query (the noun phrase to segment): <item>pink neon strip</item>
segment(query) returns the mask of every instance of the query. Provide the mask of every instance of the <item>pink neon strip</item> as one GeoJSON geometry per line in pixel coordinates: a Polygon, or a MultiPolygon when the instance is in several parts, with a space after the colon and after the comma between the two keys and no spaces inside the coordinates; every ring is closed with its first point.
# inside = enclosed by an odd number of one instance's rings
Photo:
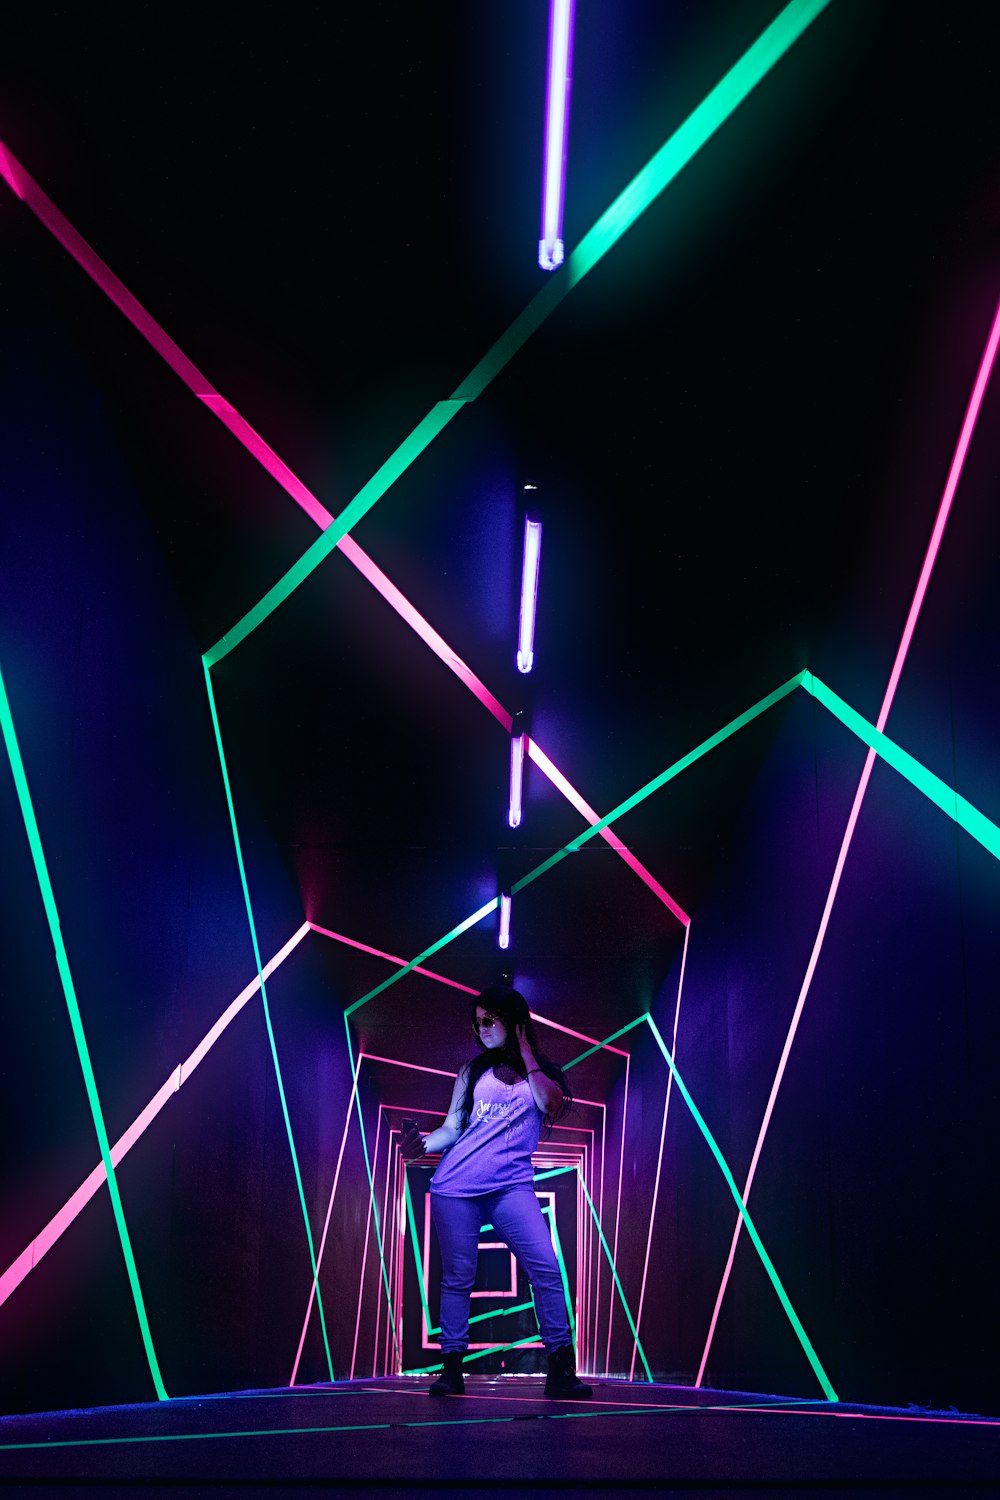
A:
{"type": "MultiPolygon", "coordinates": [[[[932,533],[877,721],[877,729],[884,730],[926,592],[968,450],[1000,343],[1000,307],[998,303],[948,474],[932,533]]],[[[743,1191],[743,1202],[747,1202],[780,1086],[820,954],[852,838],[876,758],[874,751],[869,749],[855,795],[814,944],[775,1075],[743,1191]]],[[[742,1225],[742,1215],[737,1220],[695,1384],[701,1385],[725,1292],[730,1278],[742,1225]]]]}
{"type": "MultiPolygon", "coordinates": [[[[620,1140],[619,1167],[616,1203],[614,1240],[612,1252],[612,1262],[617,1267],[621,1208],[625,1141],[628,1107],[630,1057],[626,1056],[625,1078],[620,1140]]],[[[610,1372],[610,1351],[615,1303],[615,1294],[614,1277],[610,1291],[607,1344],[605,1363],[605,1374],[610,1372]]]]}
{"type": "Polygon", "coordinates": [[[309,1322],[315,1298],[316,1282],[319,1276],[326,1244],[332,1210],[340,1174],[352,1109],[357,1091],[361,1060],[359,1055],[355,1065],[351,1091],[348,1100],[344,1126],[329,1200],[320,1242],[317,1248],[316,1263],[316,1277],[310,1283],[309,1297],[288,1387],[294,1386],[300,1363],[309,1322]]]}
{"type": "MultiPolygon", "coordinates": [[[[204,376],[58,210],[6,148],[0,142],[0,171],[10,186],[199,399],[203,402],[323,531],[333,523],[334,516],[204,376]]],[[[481,702],[509,734],[513,718],[490,691],[348,534],[337,543],[338,548],[389,604],[481,702]]],[[[688,918],[660,884],[607,828],[600,833],[669,909],[685,924],[688,918]]],[[[529,742],[530,754],[548,777],[580,809],[585,805],[554,765],[529,742]]],[[[592,827],[598,820],[596,813],[585,813],[592,827]]]]}
{"type": "MultiPolygon", "coordinates": [[[[239,1012],[260,988],[261,976],[256,976],[233,1001],[186,1060],[177,1067],[132,1123],[110,1149],[111,1163],[116,1167],[169,1100],[190,1077],[210,1049],[239,1012]]],[[[103,1162],[96,1167],[43,1229],[0,1277],[0,1306],[7,1299],[58,1240],[107,1179],[103,1162]]],[[[305,922],[261,971],[265,982],[309,931],[305,922]]]]}
{"type": "MultiPolygon", "coordinates": [[[[629,1379],[633,1380],[638,1347],[638,1335],[641,1323],[647,1279],[655,1213],[657,1207],[669,1106],[672,1092],[673,1072],[668,1070],[654,1187],[650,1212],[640,1294],[635,1322],[636,1336],[634,1340],[630,1366],[629,1379]]],[[[672,1037],[671,1054],[676,1060],[680,1009],[690,934],[690,925],[685,931],[676,1002],[672,1037]]]]}
{"type": "Polygon", "coordinates": [[[609,1051],[626,1058],[629,1054],[624,1050],[607,1043],[600,1044],[598,1039],[551,1020],[531,1010],[530,1016],[536,1022],[593,1045],[601,1045],[603,1050],[609,1051]]]}
{"type": "MultiPolygon", "coordinates": [[[[405,967],[408,960],[388,953],[320,926],[310,921],[308,925],[314,932],[393,963],[400,967],[405,967]]],[[[471,995],[479,993],[473,988],[428,969],[415,965],[412,972],[434,979],[444,984],[461,990],[471,995]]]]}
{"type": "MultiPolygon", "coordinates": [[[[356,1094],[361,1061],[365,1059],[384,1062],[418,1071],[436,1073],[451,1077],[456,1075],[446,1071],[359,1052],[356,1064],[351,1094],[349,1099],[334,1178],[320,1242],[317,1251],[317,1277],[321,1267],[335,1195],[340,1173],[351,1115],[351,1108],[356,1094]]],[[[289,1386],[294,1386],[315,1296],[315,1283],[312,1282],[304,1320],[289,1386]]]]}

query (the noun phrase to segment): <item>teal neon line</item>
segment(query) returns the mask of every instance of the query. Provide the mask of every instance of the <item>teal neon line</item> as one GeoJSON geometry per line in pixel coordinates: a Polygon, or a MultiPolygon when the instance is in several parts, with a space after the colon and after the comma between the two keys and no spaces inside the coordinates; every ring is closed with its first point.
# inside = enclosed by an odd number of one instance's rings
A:
{"type": "MultiPolygon", "coordinates": [[[[466,1352],[463,1356],[463,1363],[466,1364],[499,1352],[504,1352],[538,1342],[538,1332],[511,1343],[505,1344],[471,1352],[466,1352]]],[[[443,1363],[439,1362],[430,1366],[401,1371],[402,1375],[421,1375],[433,1373],[443,1368],[443,1363]]],[[[440,1425],[435,1423],[429,1424],[406,1424],[409,1425],[440,1425]]]]}
{"type": "MultiPolygon", "coordinates": [[[[355,1087],[354,1094],[364,1158],[369,1186],[371,1206],[384,1288],[386,1294],[388,1313],[397,1357],[401,1365],[402,1359],[385,1261],[384,1247],[374,1188],[374,1181],[368,1148],[359,1088],[355,1087]]],[[[351,1073],[354,1074],[355,1062],[347,1012],[344,1013],[344,1019],[351,1073]]]]}
{"type": "MultiPolygon", "coordinates": [[[[609,1045],[623,1035],[641,1025],[646,1016],[641,1015],[613,1033],[607,1038],[593,1045],[564,1065],[563,1072],[575,1066],[588,1057],[609,1045]]],[[[577,1170],[576,1166],[571,1170],[577,1170]]]]}
{"type": "Polygon", "coordinates": [[[314,1286],[330,1380],[334,1380],[332,1358],[327,1331],[312,1234],[299,1165],[270,1014],[260,954],[234,805],[209,668],[204,664],[204,675],[238,865],[259,982],[263,1013],[300,1204],[306,1234],[314,1286]]]}
{"type": "Polygon", "coordinates": [[[651,1384],[655,1383],[617,1271],[611,1251],[607,1243],[598,1214],[584,1180],[582,1171],[578,1170],[579,1180],[582,1187],[613,1277],[621,1303],[623,1307],[648,1380],[651,1384]]]}
{"type": "Polygon", "coordinates": [[[860,739],[996,858],[1000,860],[1000,828],[952,788],[859,714],[812,673],[806,672],[801,685],[860,739]]]}
{"type": "Polygon", "coordinates": [[[829,1401],[836,1402],[838,1398],[789,1299],[776,1270],[765,1248],[729,1167],[708,1126],[694,1102],[652,1017],[647,1014],[645,1018],[662,1053],[677,1086],[727,1182],[743,1222],[811,1366],[829,1401]]]}
{"type": "Polygon", "coordinates": [[[404,966],[395,971],[389,978],[368,992],[345,1011],[345,1016],[349,1016],[366,1003],[403,978],[415,968],[492,912],[497,909],[499,899],[493,898],[404,966]]]}
{"type": "Polygon", "coordinates": [[[209,668],[226,656],[284,601],[336,547],[339,542],[385,493],[457,413],[464,403],[464,398],[452,398],[438,402],[366,483],[350,502],[297,561],[254,607],[213,646],[204,655],[203,659],[209,668]]]}
{"type": "Polygon", "coordinates": [[[606,254],[765,77],[831,0],[792,0],[618,196],[572,252],[561,270],[555,273],[447,400],[438,402],[324,532],[272,589],[205,654],[206,663],[213,666],[263,622],[316,568],[440,432],[464,404],[477,398],[565,297],[606,254]]]}
{"type": "MultiPolygon", "coordinates": [[[[702,757],[776,704],[800,686],[804,674],[800,672],[731,721],[646,784],[602,818],[512,886],[512,893],[517,893],[570,855],[579,851],[587,841],[640,803],[702,757]]],[[[498,899],[494,898],[465,919],[404,966],[396,970],[384,981],[361,997],[345,1011],[348,1017],[373,998],[398,982],[417,966],[497,909],[498,899]]]]}
{"type": "Polygon", "coordinates": [[[0,671],[0,721],[53,946],[58,970],[106,1176],[110,1198],[146,1355],[157,1396],[161,1401],[169,1399],[161,1377],[122,1203],[101,1104],[67,954],[61,932],[61,926],[4,682],[0,671]]]}

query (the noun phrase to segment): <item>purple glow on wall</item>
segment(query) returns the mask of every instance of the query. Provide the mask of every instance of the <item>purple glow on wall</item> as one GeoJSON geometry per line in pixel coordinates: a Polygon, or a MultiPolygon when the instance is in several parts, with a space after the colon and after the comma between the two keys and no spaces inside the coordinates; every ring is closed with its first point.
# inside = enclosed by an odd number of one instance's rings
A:
{"type": "Polygon", "coordinates": [[[576,0],[550,0],[541,222],[538,262],[541,269],[548,271],[556,270],[564,260],[563,227],[573,36],[576,0]]]}

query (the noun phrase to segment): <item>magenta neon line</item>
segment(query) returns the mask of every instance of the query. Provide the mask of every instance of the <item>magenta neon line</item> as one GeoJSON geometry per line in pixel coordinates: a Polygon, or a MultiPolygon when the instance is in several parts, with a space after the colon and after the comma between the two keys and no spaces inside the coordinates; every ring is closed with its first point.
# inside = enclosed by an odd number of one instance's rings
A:
{"type": "MultiPolygon", "coordinates": [[[[112,1163],[115,1168],[152,1122],[164,1106],[190,1077],[215,1042],[239,1012],[260,988],[260,976],[256,976],[234,1000],[184,1062],[178,1065],[150,1101],[109,1150],[112,1163]]],[[[101,1161],[62,1207],[0,1277],[0,1306],[6,1300],[62,1235],[106,1180],[105,1166],[101,1161]]],[[[307,923],[303,925],[272,958],[262,971],[265,982],[308,932],[307,923]]]]}
{"type": "MultiPolygon", "coordinates": [[[[626,1055],[623,1103],[620,1138],[619,1167],[615,1213],[614,1243],[612,1253],[612,1264],[617,1266],[624,1162],[624,1153],[628,1108],[630,1057],[626,1055]]],[[[605,1364],[605,1374],[609,1373],[610,1365],[610,1351],[614,1312],[614,1285],[612,1285],[609,1307],[607,1342],[605,1364]]]]}
{"type": "MultiPolygon", "coordinates": [[[[640,1328],[646,1288],[654,1221],[659,1192],[666,1130],[672,1089],[673,1074],[669,1069],[665,1093],[653,1194],[650,1211],[640,1293],[635,1323],[637,1336],[640,1328]]],[[[671,1055],[676,1058],[679,1018],[690,933],[690,925],[685,931],[677,992],[671,1049],[671,1055]]],[[[633,1345],[629,1376],[630,1380],[634,1378],[635,1364],[639,1344],[636,1338],[633,1345]]]]}
{"type": "MultiPolygon", "coordinates": [[[[1000,307],[998,303],[959,435],[932,532],[876,724],[878,731],[884,730],[927,589],[993,367],[1000,338],[1000,307]]],[[[869,748],[857,788],[811,954],[787,1034],[758,1135],[742,1196],[746,1204],[789,1056],[817,964],[848,853],[876,757],[875,751],[869,748]]],[[[714,1308],[696,1382],[700,1387],[742,1228],[742,1216],[738,1216],[727,1261],[714,1308]]]]}
{"type": "Polygon", "coordinates": [[[541,221],[538,262],[541,269],[552,272],[564,261],[563,225],[575,0],[550,0],[549,35],[546,92],[546,113],[541,221]]]}
{"type": "MultiPolygon", "coordinates": [[[[330,930],[311,921],[307,924],[311,930],[319,934],[393,963],[400,967],[405,967],[408,961],[402,958],[330,930]]],[[[420,966],[416,966],[410,971],[433,979],[448,986],[459,989],[471,995],[479,993],[474,988],[420,966]]]]}
{"type": "Polygon", "coordinates": [[[344,1127],[337,1159],[333,1182],[316,1257],[316,1276],[311,1283],[304,1320],[289,1382],[290,1387],[295,1385],[309,1321],[315,1297],[315,1289],[324,1254],[335,1195],[337,1189],[350,1121],[352,1108],[357,1091],[361,1061],[360,1056],[355,1065],[351,1089],[348,1100],[344,1127]]]}
{"type": "Polygon", "coordinates": [[[629,1055],[625,1050],[608,1043],[602,1043],[596,1038],[580,1032],[563,1024],[555,1022],[535,1012],[530,1011],[531,1018],[536,1022],[593,1045],[602,1047],[606,1051],[612,1052],[624,1057],[629,1055]]]}

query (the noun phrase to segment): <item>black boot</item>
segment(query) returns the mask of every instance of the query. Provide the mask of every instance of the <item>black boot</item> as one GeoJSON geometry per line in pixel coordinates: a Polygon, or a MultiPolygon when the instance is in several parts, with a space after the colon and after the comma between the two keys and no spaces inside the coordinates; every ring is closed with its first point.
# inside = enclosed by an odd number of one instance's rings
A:
{"type": "Polygon", "coordinates": [[[462,1369],[463,1351],[445,1352],[443,1356],[443,1372],[428,1388],[428,1394],[432,1396],[440,1396],[463,1395],[465,1390],[462,1369]]]}
{"type": "Polygon", "coordinates": [[[566,1345],[548,1354],[548,1372],[545,1383],[544,1391],[545,1397],[568,1399],[589,1399],[592,1395],[592,1387],[580,1382],[576,1376],[573,1346],[566,1345]]]}

